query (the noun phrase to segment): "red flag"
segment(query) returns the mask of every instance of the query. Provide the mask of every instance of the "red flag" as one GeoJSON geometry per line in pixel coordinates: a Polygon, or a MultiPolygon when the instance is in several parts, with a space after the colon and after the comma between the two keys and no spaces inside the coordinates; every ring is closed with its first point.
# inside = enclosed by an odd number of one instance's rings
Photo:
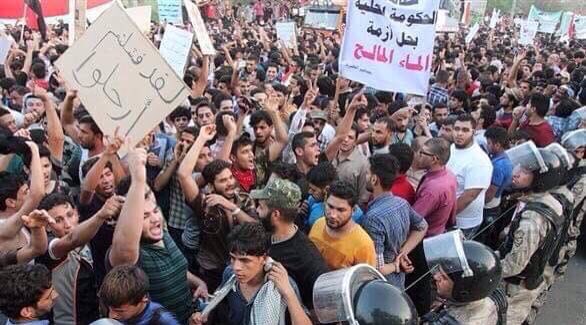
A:
{"type": "Polygon", "coordinates": [[[44,20],[43,12],[40,0],[25,0],[26,10],[26,24],[32,29],[39,30],[43,38],[46,39],[46,24],[44,20]]]}
{"type": "Polygon", "coordinates": [[[575,14],[572,14],[572,16],[571,21],[569,26],[568,35],[569,39],[573,39],[575,37],[576,31],[574,19],[575,18],[575,14]]]}

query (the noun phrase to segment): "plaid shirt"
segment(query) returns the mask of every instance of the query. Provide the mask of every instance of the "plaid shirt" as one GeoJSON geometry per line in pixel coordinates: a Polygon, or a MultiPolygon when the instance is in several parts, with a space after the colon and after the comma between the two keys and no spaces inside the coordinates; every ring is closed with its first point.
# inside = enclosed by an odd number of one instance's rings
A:
{"type": "MultiPolygon", "coordinates": [[[[170,193],[169,198],[170,203],[168,218],[168,226],[176,229],[185,230],[187,222],[189,215],[189,210],[185,202],[185,198],[180,184],[176,174],[174,174],[168,184],[170,193]]],[[[171,154],[165,166],[165,169],[169,168],[173,158],[173,155],[171,154]]]]}
{"type": "MultiPolygon", "coordinates": [[[[380,270],[384,264],[392,263],[399,254],[401,248],[411,231],[424,229],[428,223],[416,212],[411,207],[404,199],[395,196],[388,192],[380,195],[369,203],[367,211],[362,220],[362,225],[372,238],[374,243],[377,256],[377,266],[380,270]]],[[[392,284],[400,288],[404,286],[404,273],[393,273],[386,276],[387,280],[392,284]]]]}
{"type": "Polygon", "coordinates": [[[430,104],[434,106],[441,103],[447,105],[449,97],[448,92],[445,88],[442,87],[437,84],[435,84],[431,86],[427,96],[427,100],[430,104]]]}

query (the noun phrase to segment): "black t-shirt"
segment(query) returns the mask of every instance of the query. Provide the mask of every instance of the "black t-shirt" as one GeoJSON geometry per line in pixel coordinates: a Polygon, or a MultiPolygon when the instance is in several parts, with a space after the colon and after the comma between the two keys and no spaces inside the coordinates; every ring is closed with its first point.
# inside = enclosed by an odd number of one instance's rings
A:
{"type": "MultiPolygon", "coordinates": [[[[97,284],[100,286],[106,274],[105,261],[106,252],[107,252],[111,245],[115,227],[115,222],[107,221],[101,226],[96,234],[90,242],[90,246],[94,263],[94,268],[97,284]]],[[[80,223],[87,220],[97,213],[102,208],[105,203],[105,199],[95,193],[88,205],[78,204],[78,210],[80,217],[80,223]]]]}
{"type": "Polygon", "coordinates": [[[298,286],[303,304],[309,309],[313,309],[313,301],[312,297],[314,284],[318,277],[323,274],[329,272],[329,270],[323,258],[315,246],[303,232],[298,230],[294,236],[288,240],[271,245],[269,251],[269,255],[276,261],[282,264],[287,270],[290,276],[294,279],[298,286]]]}

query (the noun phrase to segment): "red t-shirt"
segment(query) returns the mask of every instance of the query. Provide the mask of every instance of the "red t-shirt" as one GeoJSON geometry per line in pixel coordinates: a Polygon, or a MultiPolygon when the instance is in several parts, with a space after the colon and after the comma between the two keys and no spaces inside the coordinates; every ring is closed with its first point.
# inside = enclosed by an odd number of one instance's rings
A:
{"type": "Polygon", "coordinates": [[[534,125],[528,124],[521,127],[521,130],[527,132],[532,140],[533,140],[537,147],[541,147],[542,148],[554,142],[555,142],[555,136],[550,124],[546,121],[534,125]]]}
{"type": "Polygon", "coordinates": [[[405,174],[401,174],[394,180],[391,190],[391,194],[395,195],[404,199],[411,205],[415,202],[415,191],[413,187],[409,182],[405,174]]]}

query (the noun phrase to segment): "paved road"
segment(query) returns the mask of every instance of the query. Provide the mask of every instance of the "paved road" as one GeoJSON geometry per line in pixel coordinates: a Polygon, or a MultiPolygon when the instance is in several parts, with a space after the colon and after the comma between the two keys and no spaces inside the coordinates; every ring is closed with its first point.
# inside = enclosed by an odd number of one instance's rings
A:
{"type": "Polygon", "coordinates": [[[540,312],[536,322],[537,325],[573,325],[586,324],[586,278],[583,273],[586,269],[586,247],[582,247],[570,262],[570,265],[564,279],[557,281],[549,295],[547,302],[540,312]]]}

